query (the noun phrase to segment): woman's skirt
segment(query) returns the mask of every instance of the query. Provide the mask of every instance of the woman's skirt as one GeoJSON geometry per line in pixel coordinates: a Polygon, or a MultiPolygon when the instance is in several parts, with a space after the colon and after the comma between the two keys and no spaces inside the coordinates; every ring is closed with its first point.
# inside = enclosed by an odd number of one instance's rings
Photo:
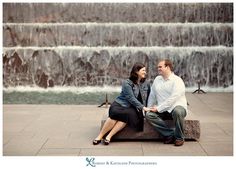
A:
{"type": "Polygon", "coordinates": [[[136,108],[131,106],[132,107],[123,107],[118,103],[114,101],[111,105],[109,111],[109,117],[114,120],[123,121],[121,122],[127,123],[128,126],[136,130],[137,131],[143,131],[143,116],[142,112],[137,110],[136,108]]]}

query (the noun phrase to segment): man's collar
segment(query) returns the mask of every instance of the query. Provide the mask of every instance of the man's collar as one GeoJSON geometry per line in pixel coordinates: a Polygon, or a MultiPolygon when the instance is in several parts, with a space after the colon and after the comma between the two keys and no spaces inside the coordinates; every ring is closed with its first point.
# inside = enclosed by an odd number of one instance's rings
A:
{"type": "Polygon", "coordinates": [[[164,76],[163,78],[162,76],[163,80],[167,80],[165,81],[170,80],[174,78],[174,73],[172,71],[168,78],[164,79],[164,76]]]}

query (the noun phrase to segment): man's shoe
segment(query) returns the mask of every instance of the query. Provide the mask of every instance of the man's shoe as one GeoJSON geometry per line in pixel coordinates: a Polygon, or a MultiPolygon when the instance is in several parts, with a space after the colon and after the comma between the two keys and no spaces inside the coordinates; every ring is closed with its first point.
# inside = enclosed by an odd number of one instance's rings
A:
{"type": "Polygon", "coordinates": [[[176,140],[175,142],[175,146],[182,146],[184,144],[184,140],[176,140]]]}
{"type": "Polygon", "coordinates": [[[166,137],[164,140],[164,144],[173,144],[175,140],[173,136],[168,136],[170,137],[166,137]]]}

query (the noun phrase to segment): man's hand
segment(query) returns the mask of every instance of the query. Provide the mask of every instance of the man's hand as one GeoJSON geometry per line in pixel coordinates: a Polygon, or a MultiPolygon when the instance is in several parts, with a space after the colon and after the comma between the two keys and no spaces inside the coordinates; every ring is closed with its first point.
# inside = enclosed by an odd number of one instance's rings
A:
{"type": "Polygon", "coordinates": [[[157,107],[158,106],[154,106],[149,108],[151,112],[158,112],[157,107]]]}

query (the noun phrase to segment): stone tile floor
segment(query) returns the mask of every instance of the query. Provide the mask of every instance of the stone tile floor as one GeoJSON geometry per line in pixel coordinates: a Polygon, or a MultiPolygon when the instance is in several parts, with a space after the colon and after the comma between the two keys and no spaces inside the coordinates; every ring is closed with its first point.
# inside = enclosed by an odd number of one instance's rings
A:
{"type": "Polygon", "coordinates": [[[101,121],[103,114],[108,111],[108,108],[98,108],[97,105],[3,105],[3,156],[233,156],[233,93],[218,93],[196,94],[186,93],[189,104],[189,109],[192,113],[188,115],[188,118],[196,119],[200,120],[201,126],[201,136],[199,141],[186,141],[182,147],[176,147],[172,145],[165,145],[161,142],[155,141],[119,141],[111,142],[109,146],[105,146],[101,144],[96,146],[92,145],[92,141],[99,132],[101,121]]]}

